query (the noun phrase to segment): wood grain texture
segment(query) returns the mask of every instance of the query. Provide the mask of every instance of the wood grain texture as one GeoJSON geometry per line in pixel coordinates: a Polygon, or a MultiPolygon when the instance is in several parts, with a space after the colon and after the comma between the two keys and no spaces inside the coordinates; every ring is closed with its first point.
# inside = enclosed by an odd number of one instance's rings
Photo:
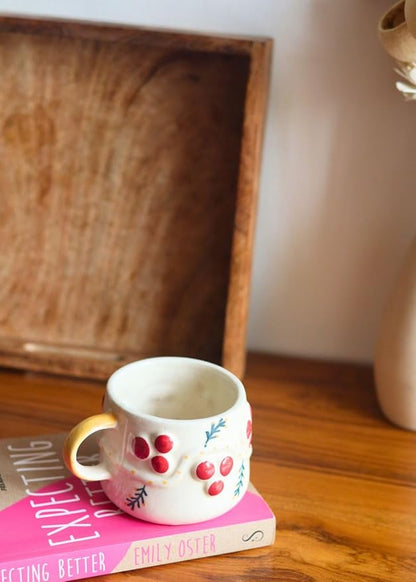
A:
{"type": "Polygon", "coordinates": [[[239,173],[238,190],[233,238],[229,288],[229,299],[227,303],[223,349],[223,360],[232,371],[245,369],[240,355],[245,353],[250,286],[246,282],[251,273],[252,253],[255,224],[257,213],[257,197],[252,194],[258,191],[265,112],[268,93],[268,82],[272,47],[270,42],[253,47],[250,64],[250,75],[248,80],[239,173]]]}
{"type": "Polygon", "coordinates": [[[269,43],[265,41],[223,39],[138,30],[129,28],[0,18],[0,67],[3,75],[0,96],[0,220],[0,361],[5,365],[102,378],[127,361],[154,355],[187,355],[220,362],[241,376],[244,367],[246,319],[253,223],[259,165],[260,139],[267,82],[269,43]],[[239,244],[232,238],[235,229],[242,233],[239,244]]]}
{"type": "Polygon", "coordinates": [[[41,19],[37,18],[26,18],[7,16],[0,16],[0,27],[3,32],[57,37],[58,36],[73,39],[93,40],[134,45],[155,45],[167,49],[186,49],[192,51],[210,52],[234,55],[250,55],[257,44],[267,42],[264,37],[252,36],[198,34],[187,31],[170,30],[166,28],[160,30],[144,27],[134,27],[127,25],[78,21],[56,18],[41,19]]]}
{"type": "MultiPolygon", "coordinates": [[[[245,382],[254,417],[254,451],[252,461],[252,481],[267,500],[277,517],[277,534],[274,546],[234,554],[140,570],[140,579],[158,581],[211,581],[215,580],[244,581],[271,580],[281,582],[400,582],[416,580],[416,433],[403,431],[388,423],[380,413],[376,400],[371,368],[363,366],[286,359],[256,354],[250,354],[245,382]]],[[[3,413],[0,428],[0,437],[38,434],[66,430],[85,416],[99,411],[104,384],[51,376],[2,371],[0,375],[0,407],[3,413]]],[[[138,571],[102,577],[113,582],[137,579],[138,571]]]]}

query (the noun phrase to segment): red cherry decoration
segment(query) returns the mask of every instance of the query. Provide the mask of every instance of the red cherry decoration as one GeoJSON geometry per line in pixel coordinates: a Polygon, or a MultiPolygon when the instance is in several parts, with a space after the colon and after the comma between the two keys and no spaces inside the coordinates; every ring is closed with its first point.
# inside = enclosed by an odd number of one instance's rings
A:
{"type": "Polygon", "coordinates": [[[145,459],[149,456],[150,452],[150,448],[147,442],[144,438],[140,437],[135,437],[133,443],[133,448],[135,456],[136,456],[140,459],[145,459]]]}
{"type": "Polygon", "coordinates": [[[251,443],[252,431],[252,421],[250,420],[247,421],[246,434],[247,438],[251,443]]]}
{"type": "Polygon", "coordinates": [[[214,465],[210,462],[208,461],[204,461],[206,462],[202,462],[197,466],[196,470],[196,474],[199,479],[204,480],[210,479],[214,474],[215,473],[215,469],[214,465]]]}
{"type": "Polygon", "coordinates": [[[212,496],[213,496],[217,495],[221,493],[224,487],[224,482],[220,480],[214,482],[209,486],[208,490],[208,494],[212,496]]]}
{"type": "Polygon", "coordinates": [[[173,446],[173,442],[171,438],[169,436],[165,435],[160,435],[156,438],[155,442],[155,446],[157,450],[161,453],[167,453],[172,450],[173,446]]]}
{"type": "Polygon", "coordinates": [[[152,466],[155,472],[160,473],[165,473],[167,472],[169,468],[169,464],[168,460],[164,457],[157,455],[152,458],[151,461],[152,466]]]}
{"type": "Polygon", "coordinates": [[[226,476],[230,473],[233,467],[233,460],[230,456],[226,456],[221,462],[220,467],[220,471],[221,475],[226,476]]]}

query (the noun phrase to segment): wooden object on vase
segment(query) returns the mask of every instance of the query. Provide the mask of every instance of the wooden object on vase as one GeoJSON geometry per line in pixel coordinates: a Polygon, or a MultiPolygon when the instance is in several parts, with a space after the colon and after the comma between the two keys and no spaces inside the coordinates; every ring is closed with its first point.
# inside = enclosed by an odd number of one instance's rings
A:
{"type": "Polygon", "coordinates": [[[416,4],[415,0],[405,0],[404,11],[406,23],[411,35],[416,38],[416,4]]]}
{"type": "Polygon", "coordinates": [[[416,430],[416,238],[410,248],[389,301],[382,319],[375,357],[375,373],[377,393],[381,407],[386,416],[393,422],[404,428],[416,430]]]}
{"type": "Polygon", "coordinates": [[[0,274],[0,365],[103,379],[127,361],[158,355],[192,356],[218,362],[241,376],[244,370],[246,324],[257,189],[271,47],[269,39],[235,39],[72,22],[0,18],[0,60],[2,75],[0,94],[0,246],[2,256],[0,274]]]}
{"type": "Polygon", "coordinates": [[[378,33],[381,44],[389,55],[400,62],[407,63],[411,63],[416,61],[416,40],[410,31],[405,16],[405,0],[401,0],[390,7],[387,11],[381,18],[378,25],[378,33]]]}

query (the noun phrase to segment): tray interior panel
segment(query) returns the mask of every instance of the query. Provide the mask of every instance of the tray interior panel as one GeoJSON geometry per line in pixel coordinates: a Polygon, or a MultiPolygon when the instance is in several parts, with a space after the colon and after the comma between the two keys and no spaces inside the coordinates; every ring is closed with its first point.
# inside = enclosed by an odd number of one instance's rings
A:
{"type": "Polygon", "coordinates": [[[0,339],[44,344],[139,356],[171,354],[195,356],[219,361],[223,339],[246,87],[249,70],[249,57],[106,40],[0,32],[0,306],[0,339]]]}

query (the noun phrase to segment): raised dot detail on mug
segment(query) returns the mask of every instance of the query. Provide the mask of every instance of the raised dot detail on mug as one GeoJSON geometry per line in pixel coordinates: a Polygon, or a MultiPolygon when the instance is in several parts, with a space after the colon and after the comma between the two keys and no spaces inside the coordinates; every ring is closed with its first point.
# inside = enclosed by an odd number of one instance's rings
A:
{"type": "Polygon", "coordinates": [[[151,462],[152,466],[155,472],[160,473],[162,474],[167,472],[169,468],[169,464],[168,460],[164,457],[159,455],[152,457],[151,462]]]}
{"type": "Polygon", "coordinates": [[[220,465],[220,471],[221,475],[226,476],[230,473],[233,467],[233,461],[232,457],[228,456],[222,460],[222,461],[220,465]]]}
{"type": "Polygon", "coordinates": [[[220,494],[222,491],[224,487],[224,482],[221,480],[219,480],[214,482],[210,485],[208,489],[208,493],[210,496],[214,496],[220,494]]]}
{"type": "Polygon", "coordinates": [[[205,461],[197,465],[196,472],[196,474],[199,479],[203,480],[207,480],[211,478],[214,474],[215,473],[215,469],[214,464],[208,461],[205,461]]]}
{"type": "Polygon", "coordinates": [[[150,449],[149,445],[146,440],[142,437],[135,437],[133,443],[133,448],[135,456],[143,460],[148,458],[150,454],[150,449]]]}
{"type": "Polygon", "coordinates": [[[173,442],[171,438],[167,435],[159,435],[155,440],[155,446],[159,453],[167,453],[171,451],[173,447],[173,442]]]}
{"type": "Polygon", "coordinates": [[[247,422],[246,430],[246,434],[247,438],[251,444],[252,436],[252,421],[249,419],[247,422]]]}

